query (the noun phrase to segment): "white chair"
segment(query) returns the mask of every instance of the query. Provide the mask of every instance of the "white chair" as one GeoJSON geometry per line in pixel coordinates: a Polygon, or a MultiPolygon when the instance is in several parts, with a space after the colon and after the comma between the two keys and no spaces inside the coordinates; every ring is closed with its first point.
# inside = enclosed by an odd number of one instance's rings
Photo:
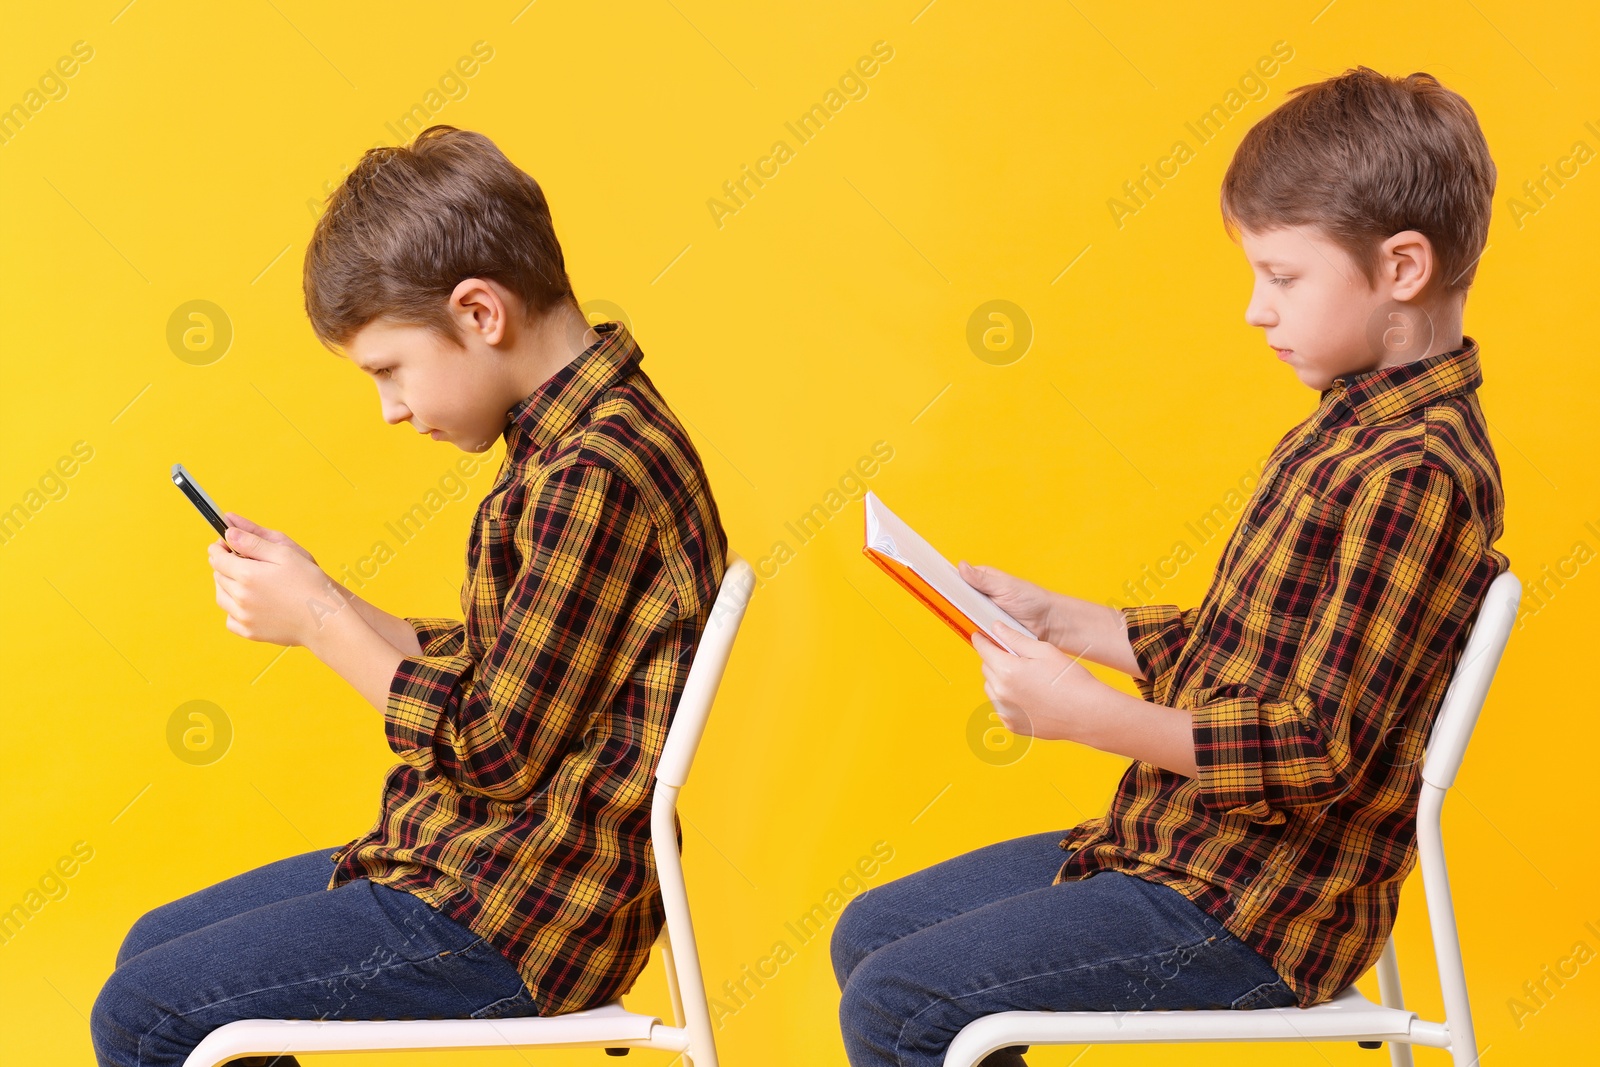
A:
{"type": "Polygon", "coordinates": [[[1456,1067],[1475,1067],[1478,1057],[1443,846],[1440,817],[1447,790],[1452,786],[1513,624],[1521,594],[1521,582],[1508,571],[1491,582],[1449,684],[1426,748],[1417,821],[1418,851],[1445,1012],[1444,1022],[1426,1021],[1404,1007],[1393,937],[1389,938],[1376,965],[1381,1004],[1371,1003],[1353,984],[1328,1001],[1313,1006],[1241,1010],[1198,1010],[999,1012],[972,1021],[957,1034],[946,1052],[944,1067],[973,1067],[992,1051],[1010,1046],[1117,1043],[1165,1043],[1211,1041],[1303,1041],[1354,1040],[1371,1049],[1388,1040],[1393,1067],[1411,1067],[1411,1044],[1449,1050],[1456,1067]]]}
{"type": "Polygon", "coordinates": [[[674,1016],[673,1025],[667,1025],[656,1015],[626,1010],[619,1000],[588,1010],[549,1017],[376,1021],[258,1019],[234,1021],[211,1032],[186,1058],[184,1067],[216,1067],[238,1057],[323,1052],[601,1047],[618,1056],[635,1047],[681,1052],[691,1067],[718,1067],[712,1024],[702,977],[674,824],[676,797],[685,782],[755,583],[750,563],[730,551],[726,572],[695,655],[656,770],[651,812],[652,843],[665,910],[665,926],[658,937],[674,1016]]]}

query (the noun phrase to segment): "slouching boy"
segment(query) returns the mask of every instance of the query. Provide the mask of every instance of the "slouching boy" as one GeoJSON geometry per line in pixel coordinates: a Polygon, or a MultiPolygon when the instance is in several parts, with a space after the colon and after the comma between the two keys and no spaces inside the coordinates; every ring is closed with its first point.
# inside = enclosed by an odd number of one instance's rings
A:
{"type": "Polygon", "coordinates": [[[504,463],[472,519],[459,619],[390,615],[337,585],[288,537],[238,516],[209,550],[228,630],[250,639],[308,647],[382,713],[383,738],[399,760],[385,775],[372,828],[349,842],[272,862],[149,912],[133,925],[93,1012],[92,1029],[102,1063],[177,1064],[207,1032],[236,1018],[490,1018],[563,1013],[607,1003],[632,986],[664,920],[648,830],[654,769],[727,561],[726,538],[695,447],[643,368],[641,350],[622,321],[588,324],[575,299],[542,189],[482,135],[440,126],[425,130],[411,145],[370,151],[330,199],[305,255],[305,305],[316,335],[375,381],[383,418],[475,454],[504,439],[504,463]]]}

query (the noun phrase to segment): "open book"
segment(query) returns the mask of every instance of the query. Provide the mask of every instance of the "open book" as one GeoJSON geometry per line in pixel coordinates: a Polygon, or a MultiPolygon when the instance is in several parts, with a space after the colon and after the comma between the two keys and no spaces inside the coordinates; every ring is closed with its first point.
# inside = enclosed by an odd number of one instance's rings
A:
{"type": "Polygon", "coordinates": [[[994,601],[961,578],[957,569],[926,541],[884,505],[873,491],[865,493],[865,554],[955,630],[970,647],[972,634],[979,630],[1006,651],[1017,654],[996,632],[995,623],[1000,622],[1030,637],[1036,636],[1001,608],[994,601]]]}

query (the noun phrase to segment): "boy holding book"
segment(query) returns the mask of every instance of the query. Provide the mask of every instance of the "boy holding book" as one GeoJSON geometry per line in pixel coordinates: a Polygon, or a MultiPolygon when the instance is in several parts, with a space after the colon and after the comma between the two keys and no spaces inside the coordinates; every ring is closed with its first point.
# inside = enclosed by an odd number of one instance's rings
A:
{"type": "MultiPolygon", "coordinates": [[[[851,1064],[938,1065],[953,1035],[976,1017],[1009,1010],[1243,1009],[1323,1003],[1361,976],[1381,954],[1414,858],[1422,749],[1484,591],[1510,561],[1493,546],[1503,531],[1500,475],[1477,398],[1480,346],[1461,331],[1464,299],[1486,240],[1496,172],[1471,106],[1423,72],[1393,79],[1364,67],[1299,89],[1244,136],[1222,183],[1221,208],[1256,277],[1245,318],[1319,400],[1315,411],[1281,438],[1198,606],[1144,605],[1116,610],[1047,590],[992,567],[959,566],[960,574],[1042,639],[1002,629],[1016,656],[976,633],[987,695],[1009,729],[1043,738],[1069,739],[1132,758],[1103,817],[985,847],[865,892],[847,907],[831,940],[844,1040],[851,1064]],[[1078,659],[1125,671],[1136,681],[1139,699],[1098,682],[1078,659]]],[[[1022,1063],[1017,1048],[992,1053],[989,1065],[1022,1063]]]]}
{"type": "Polygon", "coordinates": [[[481,134],[435,125],[407,146],[370,150],[331,199],[312,236],[304,266],[305,303],[316,336],[375,380],[384,419],[477,454],[505,439],[500,476],[473,516],[461,604],[465,619],[391,616],[333,581],[287,536],[231,514],[228,535],[208,549],[228,631],[253,640],[307,647],[382,713],[383,737],[400,760],[386,775],[373,827],[347,844],[282,858],[155,909],[135,923],[94,1006],[90,1029],[101,1064],[178,1065],[209,1031],[238,1019],[494,1018],[567,1013],[609,1002],[632,986],[665,919],[650,845],[649,806],[662,745],[727,563],[727,541],[695,446],[641,367],[642,353],[622,322],[587,323],[574,296],[542,189],[481,134]]]}

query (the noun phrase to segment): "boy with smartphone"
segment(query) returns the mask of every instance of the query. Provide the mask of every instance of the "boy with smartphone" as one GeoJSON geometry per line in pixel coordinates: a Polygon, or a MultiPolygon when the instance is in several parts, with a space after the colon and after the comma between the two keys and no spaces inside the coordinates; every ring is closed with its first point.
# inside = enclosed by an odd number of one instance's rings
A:
{"type": "MultiPolygon", "coordinates": [[[[951,1038],[977,1016],[1013,1010],[1122,1011],[1310,1006],[1333,998],[1377,961],[1394,922],[1402,884],[1414,861],[1422,751],[1476,610],[1509,559],[1493,546],[1504,528],[1501,478],[1475,391],[1481,380],[1478,342],[1462,333],[1463,304],[1487,235],[1496,171],[1471,106],[1424,72],[1393,79],[1364,67],[1299,89],[1244,136],[1222,183],[1222,211],[1255,276],[1245,318],[1319,400],[1315,411],[1281,438],[1198,606],[1144,605],[1117,610],[1050,591],[994,568],[960,564],[960,575],[1043,639],[1002,629],[1018,656],[975,634],[988,697],[1009,729],[1043,738],[1068,739],[1131,758],[1106,814],[1072,827],[987,846],[860,894],[842,915],[831,940],[844,1040],[851,1065],[939,1065],[951,1038]],[[1092,677],[1080,658],[1129,673],[1141,697],[1127,696],[1092,677]]],[[[1016,1048],[988,1056],[988,1067],[1024,1062],[1016,1048]]]]}
{"type": "Polygon", "coordinates": [[[304,265],[305,306],[317,338],[374,379],[384,419],[477,454],[505,439],[504,464],[473,518],[460,619],[390,615],[336,583],[288,536],[228,512],[229,532],[208,548],[227,629],[247,639],[307,647],[383,714],[384,739],[400,760],[386,776],[374,825],[351,842],[274,861],[148,912],[133,925],[94,1007],[90,1028],[101,1064],[177,1065],[208,1032],[236,1019],[492,1018],[565,1013],[604,1004],[631,988],[664,920],[648,830],[653,770],[726,566],[727,542],[696,448],[641,366],[642,352],[622,322],[588,323],[577,306],[542,189],[483,135],[435,125],[404,147],[371,149],[331,197],[311,239],[304,265]]]}

